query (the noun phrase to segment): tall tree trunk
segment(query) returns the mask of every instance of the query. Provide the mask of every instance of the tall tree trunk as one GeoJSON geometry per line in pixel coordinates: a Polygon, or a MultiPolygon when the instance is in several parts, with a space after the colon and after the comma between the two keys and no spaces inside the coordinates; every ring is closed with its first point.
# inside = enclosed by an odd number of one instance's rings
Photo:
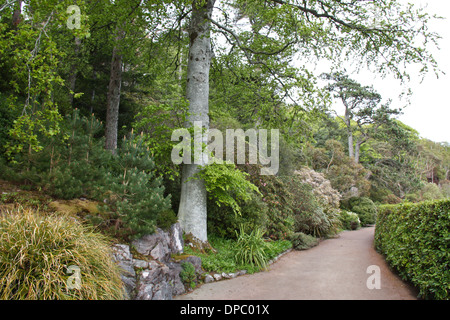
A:
{"type": "Polygon", "coordinates": [[[356,163],[359,163],[360,153],[360,149],[362,142],[358,140],[355,145],[355,148],[354,159],[356,163]]]}
{"type": "MultiPolygon", "coordinates": [[[[73,101],[75,89],[77,74],[77,63],[73,63],[71,67],[71,68],[68,80],[69,88],[71,92],[69,93],[70,105],[73,106],[73,101]]],[[[75,62],[81,45],[81,40],[79,37],[75,37],[75,45],[74,52],[75,62]]]]}
{"type": "Polygon", "coordinates": [[[116,153],[117,143],[119,110],[122,76],[122,63],[123,58],[120,52],[120,47],[119,43],[123,38],[124,32],[120,29],[116,38],[116,44],[113,49],[111,65],[110,81],[109,83],[107,97],[107,109],[105,131],[105,148],[114,154],[116,153]]]}
{"type": "Polygon", "coordinates": [[[351,128],[351,114],[349,106],[347,104],[343,98],[342,100],[345,107],[345,124],[347,128],[348,148],[349,157],[352,158],[354,157],[353,134],[351,128]]]}
{"type": "MultiPolygon", "coordinates": [[[[211,53],[210,34],[210,23],[208,19],[210,18],[213,10],[215,0],[200,1],[193,1],[190,26],[188,31],[190,39],[187,73],[187,78],[186,97],[189,102],[189,117],[185,127],[192,127],[195,121],[202,121],[202,128],[209,129],[209,106],[208,102],[209,96],[209,77],[211,53]]],[[[178,214],[178,218],[185,233],[190,233],[199,240],[205,242],[207,241],[207,197],[205,184],[203,180],[194,179],[189,181],[200,169],[201,164],[206,164],[207,158],[202,155],[200,164],[183,164],[180,203],[178,214]]]]}
{"type": "Polygon", "coordinates": [[[15,5],[11,22],[13,27],[13,28],[17,28],[17,27],[20,23],[22,19],[21,16],[21,14],[22,0],[19,0],[15,5]]]}
{"type": "Polygon", "coordinates": [[[349,157],[352,158],[354,157],[354,152],[353,139],[353,135],[351,131],[352,130],[348,130],[347,132],[348,138],[348,147],[349,157]]]}

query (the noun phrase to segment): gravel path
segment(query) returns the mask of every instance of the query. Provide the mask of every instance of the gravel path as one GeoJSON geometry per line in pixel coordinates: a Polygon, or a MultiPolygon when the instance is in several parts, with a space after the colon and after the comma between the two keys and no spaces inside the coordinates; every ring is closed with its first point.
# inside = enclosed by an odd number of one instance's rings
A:
{"type": "MultiPolygon", "coordinates": [[[[391,271],[381,255],[375,251],[373,246],[374,226],[354,231],[344,231],[336,238],[322,241],[318,246],[305,251],[293,251],[283,256],[275,263],[270,266],[269,271],[206,284],[188,294],[176,297],[176,300],[192,299],[215,300],[317,300],[343,299],[348,300],[415,300],[418,292],[405,283],[391,271]],[[369,278],[374,279],[379,274],[380,288],[369,289],[367,283],[369,278]],[[373,271],[368,272],[368,266],[378,266],[379,273],[373,271]]],[[[373,284],[377,283],[376,279],[368,283],[373,284]]]]}

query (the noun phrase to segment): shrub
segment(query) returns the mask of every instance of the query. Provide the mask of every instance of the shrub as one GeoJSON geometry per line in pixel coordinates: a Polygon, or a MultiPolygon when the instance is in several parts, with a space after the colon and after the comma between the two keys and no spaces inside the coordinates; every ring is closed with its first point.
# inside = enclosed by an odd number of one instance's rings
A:
{"type": "Polygon", "coordinates": [[[289,191],[287,184],[279,177],[271,175],[260,175],[260,166],[247,164],[238,166],[242,170],[250,174],[248,177],[251,182],[258,187],[259,191],[262,195],[263,208],[266,208],[265,215],[265,224],[266,236],[274,240],[280,240],[287,239],[294,230],[294,220],[292,207],[291,203],[292,195],[289,191]]]}
{"type": "Polygon", "coordinates": [[[360,228],[361,226],[360,220],[357,214],[353,212],[344,210],[340,210],[339,216],[343,230],[356,230],[360,228]]]}
{"type": "Polygon", "coordinates": [[[315,171],[307,167],[304,167],[300,170],[293,172],[300,176],[303,182],[311,186],[313,189],[314,194],[320,203],[324,208],[326,210],[339,208],[341,196],[339,192],[331,187],[331,182],[324,177],[324,174],[315,171]]]}
{"type": "Polygon", "coordinates": [[[236,237],[236,231],[242,223],[252,228],[261,228],[265,229],[268,224],[267,210],[268,211],[267,205],[258,194],[254,194],[250,200],[244,202],[238,201],[238,204],[241,209],[241,214],[239,215],[234,214],[231,208],[222,206],[222,207],[217,206],[215,199],[208,199],[207,208],[208,206],[208,232],[215,235],[226,238],[235,239],[236,237]]]}
{"type": "Polygon", "coordinates": [[[380,207],[375,232],[375,245],[377,250],[386,256],[386,259],[391,266],[398,271],[402,278],[410,281],[419,288],[421,297],[432,299],[450,299],[450,252],[448,246],[450,235],[450,200],[442,200],[438,201],[431,201],[414,204],[385,205],[380,207]]]}
{"type": "Polygon", "coordinates": [[[183,283],[189,288],[195,288],[196,284],[196,278],[197,280],[195,268],[193,264],[189,262],[183,262],[181,265],[182,269],[180,273],[180,277],[183,283]]]}
{"type": "Polygon", "coordinates": [[[0,299],[31,299],[122,299],[124,292],[118,267],[112,260],[109,240],[104,236],[81,224],[70,217],[53,215],[43,216],[31,210],[20,210],[15,213],[7,213],[0,217],[0,299]],[[73,279],[68,272],[73,265],[79,268],[82,282],[70,289],[69,282],[73,279]]]}
{"type": "Polygon", "coordinates": [[[428,183],[421,189],[420,193],[421,191],[422,200],[435,200],[442,199],[443,197],[443,195],[440,189],[436,184],[432,183],[428,183]]]}
{"type": "Polygon", "coordinates": [[[215,200],[217,206],[221,207],[223,205],[230,207],[235,214],[241,214],[241,210],[238,201],[244,202],[250,200],[254,192],[259,192],[258,188],[247,179],[248,173],[241,171],[232,163],[227,163],[219,164],[214,162],[203,167],[195,176],[196,179],[200,178],[204,180],[209,197],[215,200]]]}
{"type": "Polygon", "coordinates": [[[371,199],[366,197],[353,197],[345,201],[341,202],[343,209],[354,212],[357,214],[360,220],[361,226],[364,226],[374,224],[376,223],[377,208],[371,199]]]}
{"type": "Polygon", "coordinates": [[[292,235],[290,240],[292,243],[292,247],[296,250],[306,250],[315,246],[318,245],[319,241],[318,239],[310,235],[305,234],[301,232],[297,232],[292,235]]]}
{"type": "Polygon", "coordinates": [[[236,251],[235,259],[238,264],[248,264],[262,268],[267,268],[268,256],[266,251],[267,245],[263,237],[264,231],[261,229],[253,229],[248,233],[242,225],[241,225],[239,234],[237,234],[237,240],[235,249],[236,251]]]}
{"type": "Polygon", "coordinates": [[[154,162],[151,158],[149,152],[143,145],[142,139],[136,139],[132,134],[129,139],[124,139],[111,166],[110,173],[108,176],[109,183],[102,188],[108,196],[108,207],[115,212],[120,220],[124,222],[125,226],[131,229],[133,238],[138,238],[144,235],[153,233],[156,228],[156,223],[160,213],[170,209],[170,196],[164,198],[164,188],[162,185],[162,178],[154,176],[154,162]]]}
{"type": "Polygon", "coordinates": [[[294,232],[301,232],[318,237],[326,237],[332,234],[334,234],[337,229],[338,220],[334,210],[331,206],[327,212],[326,212],[319,199],[314,193],[313,187],[310,185],[302,182],[302,178],[298,176],[291,177],[285,177],[283,178],[290,194],[288,202],[294,214],[295,223],[294,228],[294,232]]]}
{"type": "Polygon", "coordinates": [[[383,202],[387,204],[398,204],[402,202],[402,200],[398,197],[392,193],[387,195],[383,198],[383,202]]]}

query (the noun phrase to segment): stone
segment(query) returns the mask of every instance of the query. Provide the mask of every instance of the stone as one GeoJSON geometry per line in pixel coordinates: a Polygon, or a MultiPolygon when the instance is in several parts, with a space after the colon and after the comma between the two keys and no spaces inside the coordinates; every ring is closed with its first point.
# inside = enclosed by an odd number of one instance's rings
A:
{"type": "Polygon", "coordinates": [[[154,294],[151,300],[172,300],[172,287],[166,282],[163,282],[156,284],[153,289],[154,294]]]}
{"type": "Polygon", "coordinates": [[[136,268],[144,269],[148,268],[149,264],[148,261],[136,259],[133,259],[133,266],[136,268]]]}
{"type": "Polygon", "coordinates": [[[122,275],[121,277],[123,282],[126,293],[128,299],[130,299],[134,298],[135,291],[134,293],[134,291],[136,287],[136,278],[134,277],[130,277],[124,276],[122,275]]]}
{"type": "Polygon", "coordinates": [[[169,276],[168,274],[169,279],[171,279],[170,283],[172,287],[173,295],[178,295],[182,294],[186,292],[184,285],[180,277],[180,273],[182,269],[181,265],[182,264],[173,262],[169,262],[167,265],[169,268],[169,276]]]}
{"type": "Polygon", "coordinates": [[[178,254],[183,253],[184,244],[183,235],[183,231],[179,222],[173,224],[170,229],[169,232],[169,244],[170,250],[172,254],[178,254]]]}
{"type": "Polygon", "coordinates": [[[163,262],[169,260],[171,252],[169,246],[169,237],[168,233],[164,232],[162,229],[158,228],[154,234],[150,235],[146,235],[139,239],[132,242],[132,244],[138,253],[148,256],[151,256],[155,259],[163,262]]]}
{"type": "Polygon", "coordinates": [[[247,272],[247,270],[241,270],[237,272],[237,276],[241,276],[246,274],[247,272]]]}
{"type": "Polygon", "coordinates": [[[114,256],[115,261],[130,261],[132,260],[132,256],[130,251],[130,247],[128,245],[120,244],[116,244],[112,246],[113,258],[114,256]]]}
{"type": "Polygon", "coordinates": [[[210,283],[215,281],[215,279],[210,274],[206,274],[204,278],[204,283],[210,283]]]}
{"type": "Polygon", "coordinates": [[[121,270],[121,278],[125,288],[128,298],[132,298],[136,284],[136,275],[133,264],[133,259],[128,245],[121,244],[117,244],[112,246],[112,251],[113,259],[118,265],[121,270]]]}
{"type": "Polygon", "coordinates": [[[137,300],[151,300],[153,296],[153,291],[154,285],[151,283],[141,283],[137,288],[137,294],[135,298],[137,300]]]}
{"type": "Polygon", "coordinates": [[[151,250],[150,255],[153,259],[164,262],[169,260],[170,258],[170,251],[168,246],[164,243],[159,243],[151,250]]]}
{"type": "Polygon", "coordinates": [[[220,274],[214,274],[213,277],[215,281],[219,281],[222,280],[222,275],[220,274]]]}

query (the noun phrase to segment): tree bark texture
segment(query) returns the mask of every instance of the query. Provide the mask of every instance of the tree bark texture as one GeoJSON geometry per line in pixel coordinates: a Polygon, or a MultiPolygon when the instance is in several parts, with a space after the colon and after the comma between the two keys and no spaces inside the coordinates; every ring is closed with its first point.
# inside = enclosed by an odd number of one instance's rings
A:
{"type": "MultiPolygon", "coordinates": [[[[209,106],[208,102],[209,98],[209,75],[211,55],[210,30],[210,23],[208,19],[210,18],[213,10],[215,0],[208,0],[206,1],[194,1],[192,9],[190,25],[188,30],[190,39],[187,73],[187,78],[186,97],[189,102],[189,117],[185,127],[192,127],[195,121],[201,121],[203,129],[209,129],[209,106]]],[[[207,197],[205,183],[203,180],[193,179],[189,180],[201,169],[201,165],[207,164],[207,158],[202,155],[201,164],[183,164],[180,203],[178,214],[178,218],[185,233],[190,233],[199,240],[205,242],[207,241],[207,197]]]]}
{"type": "Polygon", "coordinates": [[[107,97],[107,108],[105,132],[105,148],[115,154],[117,146],[117,138],[120,100],[122,77],[122,68],[123,58],[120,52],[120,47],[119,43],[125,34],[120,29],[117,36],[117,42],[113,49],[111,65],[110,81],[109,83],[107,97]]]}

